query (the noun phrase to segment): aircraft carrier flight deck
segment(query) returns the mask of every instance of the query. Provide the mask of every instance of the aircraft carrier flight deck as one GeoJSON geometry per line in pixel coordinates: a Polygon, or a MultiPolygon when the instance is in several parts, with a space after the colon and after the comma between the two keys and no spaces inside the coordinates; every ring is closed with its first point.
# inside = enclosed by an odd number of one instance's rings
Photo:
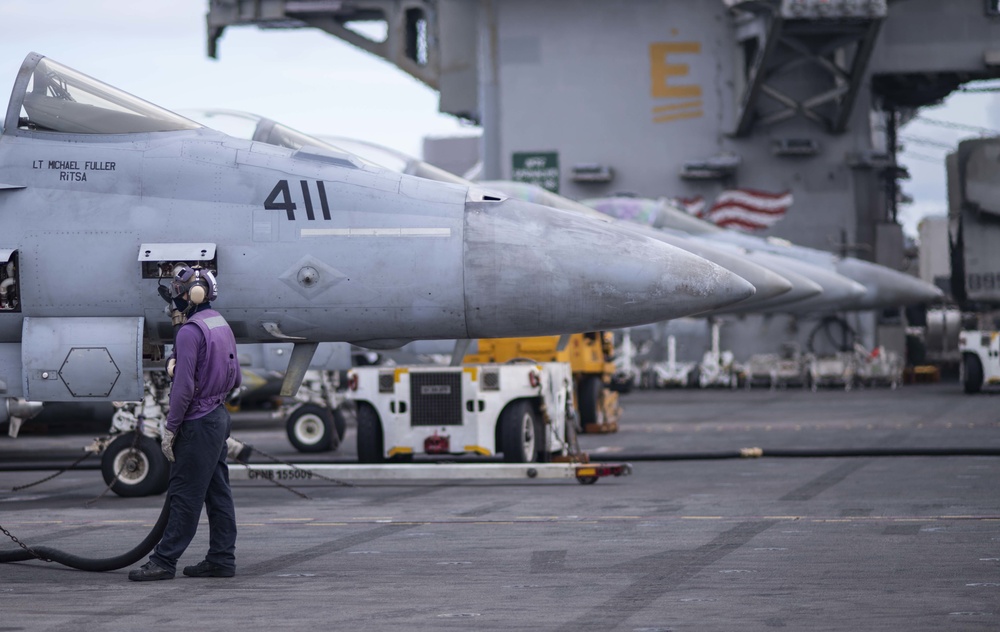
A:
{"type": "MultiPolygon", "coordinates": [[[[768,630],[996,630],[1000,616],[1000,511],[995,483],[1000,475],[1000,422],[995,394],[964,395],[960,384],[949,382],[857,390],[636,390],[621,399],[625,410],[618,433],[580,436],[580,444],[595,460],[632,462],[633,474],[582,486],[571,480],[430,480],[354,481],[347,486],[324,480],[233,480],[240,529],[235,579],[178,579],[139,586],[126,580],[127,570],[92,574],[34,560],[0,566],[3,630],[94,630],[179,629],[210,624],[217,629],[308,630],[768,630]],[[761,458],[739,458],[742,448],[761,448],[761,458]]],[[[88,557],[110,556],[138,542],[153,524],[163,497],[122,498],[108,492],[93,467],[72,471],[17,492],[11,490],[54,473],[49,469],[0,472],[0,524],[30,546],[43,544],[88,557]]],[[[75,461],[89,435],[48,434],[0,440],[0,463],[49,468],[75,461]]],[[[279,422],[262,413],[237,413],[233,434],[272,456],[293,461],[306,460],[290,447],[279,422]]],[[[344,446],[309,461],[354,461],[354,422],[349,417],[344,446]]],[[[196,563],[208,544],[204,524],[180,564],[196,563]]],[[[269,462],[258,452],[250,463],[269,462]]]]}

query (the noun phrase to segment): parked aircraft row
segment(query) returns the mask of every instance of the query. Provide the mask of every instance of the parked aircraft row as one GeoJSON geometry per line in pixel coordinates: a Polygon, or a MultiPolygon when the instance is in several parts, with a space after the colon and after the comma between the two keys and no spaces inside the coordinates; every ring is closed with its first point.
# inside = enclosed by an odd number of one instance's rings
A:
{"type": "MultiPolygon", "coordinates": [[[[733,271],[752,283],[757,291],[753,296],[737,303],[702,314],[709,315],[783,312],[801,314],[857,310],[925,302],[940,298],[937,288],[888,268],[850,258],[842,259],[828,253],[795,247],[779,241],[765,241],[733,234],[730,242],[722,240],[713,241],[701,236],[731,233],[671,208],[664,202],[623,198],[595,201],[594,205],[613,217],[640,218],[672,213],[673,227],[661,222],[655,227],[648,222],[630,223],[631,230],[685,249],[733,271]]],[[[401,172],[471,186],[469,182],[410,156],[360,140],[326,136],[318,140],[269,120],[240,112],[239,117],[255,122],[253,138],[297,148],[312,143],[333,150],[346,150],[365,159],[401,172]]],[[[481,186],[520,199],[589,216],[602,216],[599,212],[588,206],[554,194],[535,185],[509,182],[478,182],[481,186]]],[[[407,351],[418,352],[433,344],[435,354],[448,353],[440,344],[421,341],[407,345],[407,351]]],[[[216,111],[201,113],[210,120],[230,114],[216,111]]]]}
{"type": "MultiPolygon", "coordinates": [[[[4,215],[3,307],[0,311],[0,377],[6,397],[56,401],[99,398],[140,400],[142,359],[153,359],[172,331],[156,288],[179,262],[217,268],[224,289],[216,307],[229,317],[241,342],[293,341],[292,363],[300,377],[319,341],[346,341],[374,348],[398,347],[409,340],[534,335],[623,327],[695,314],[853,310],[930,301],[939,296],[938,289],[882,266],[717,229],[661,202],[651,227],[599,218],[579,203],[515,183],[472,183],[417,160],[360,142],[337,139],[349,152],[266,119],[258,119],[251,141],[233,138],[146,102],[39,55],[30,54],[18,76],[0,138],[0,210],[4,215]],[[377,166],[393,156],[404,174],[377,166]]],[[[610,216],[636,215],[627,208],[647,201],[613,197],[591,203],[610,216]]]]}
{"type": "MultiPolygon", "coordinates": [[[[513,182],[489,181],[479,183],[482,187],[534,203],[596,217],[602,214],[640,221],[628,223],[628,229],[689,251],[737,273],[756,287],[756,294],[742,301],[702,313],[708,315],[782,312],[796,314],[862,310],[929,302],[940,298],[940,291],[935,287],[898,271],[853,258],[842,258],[826,252],[794,246],[780,240],[766,240],[725,230],[691,216],[664,200],[617,198],[590,201],[591,207],[560,196],[532,184],[513,182]]],[[[265,118],[246,113],[214,110],[197,113],[207,122],[230,116],[253,122],[252,138],[293,148],[312,145],[335,151],[347,151],[364,159],[400,172],[473,187],[471,182],[400,152],[359,140],[340,137],[312,137],[265,118]]]]}
{"type": "MultiPolygon", "coordinates": [[[[861,292],[856,288],[845,299],[817,309],[807,303],[786,304],[783,311],[802,312],[804,307],[814,311],[859,311],[922,304],[939,300],[944,296],[940,289],[917,278],[890,268],[852,257],[842,257],[830,252],[799,246],[781,239],[760,237],[720,227],[691,215],[668,199],[655,200],[625,197],[614,197],[588,200],[582,202],[612,217],[639,218],[660,230],[671,232],[716,245],[727,245],[743,250],[752,256],[764,253],[784,258],[777,261],[783,264],[786,259],[796,260],[798,266],[805,265],[807,272],[819,267],[861,285],[861,292]]],[[[738,311],[738,304],[722,311],[738,311]]]]}
{"type": "MultiPolygon", "coordinates": [[[[795,313],[858,309],[934,300],[938,291],[894,271],[862,261],[736,235],[661,206],[651,226],[624,221],[622,205],[650,202],[616,198],[592,203],[602,212],[531,186],[506,182],[474,183],[397,152],[352,139],[319,140],[265,118],[237,114],[253,124],[252,138],[239,139],[145,101],[35,53],[28,55],[17,77],[0,136],[0,329],[0,422],[31,416],[40,401],[144,400],[144,372],[160,359],[174,332],[159,290],[178,264],[201,265],[216,270],[222,291],[214,305],[232,325],[244,356],[259,370],[274,361],[254,344],[282,342],[281,362],[287,357],[283,394],[293,394],[309,369],[349,355],[325,347],[345,342],[376,349],[396,348],[410,341],[539,335],[622,328],[692,315],[786,311],[795,313]]],[[[326,438],[312,428],[323,424],[305,417],[288,431],[303,443],[326,438]]]]}
{"type": "Polygon", "coordinates": [[[319,342],[345,341],[373,348],[397,347],[410,340],[542,335],[624,327],[709,311],[750,297],[755,288],[740,276],[684,250],[608,222],[514,199],[471,185],[436,182],[379,168],[350,154],[313,146],[293,148],[227,136],[33,52],[27,56],[16,78],[0,136],[0,215],[4,228],[0,243],[0,394],[7,402],[0,415],[9,416],[10,401],[143,400],[143,364],[157,361],[174,333],[159,289],[180,264],[208,266],[217,272],[221,294],[213,306],[227,318],[240,342],[294,342],[284,391],[295,391],[319,342]]]}
{"type": "Polygon", "coordinates": [[[940,300],[943,296],[940,289],[917,278],[891,268],[852,257],[841,257],[829,252],[795,245],[780,239],[759,237],[720,227],[691,215],[665,197],[658,200],[627,197],[602,198],[577,202],[529,183],[506,181],[471,181],[401,152],[362,140],[336,136],[310,136],[268,119],[250,114],[212,110],[202,112],[208,117],[234,115],[257,121],[253,139],[293,147],[312,144],[350,153],[373,163],[405,174],[467,186],[481,186],[521,200],[594,217],[599,213],[632,225],[631,230],[686,250],[727,268],[752,283],[756,289],[754,296],[698,315],[762,313],[780,312],[797,314],[868,310],[921,304],[940,300]],[[794,269],[789,269],[789,259],[794,260],[794,269]]]}
{"type": "Polygon", "coordinates": [[[693,216],[666,199],[654,200],[626,197],[603,198],[578,202],[553,193],[533,184],[508,181],[480,181],[475,183],[398,151],[357,139],[326,136],[320,138],[299,132],[265,118],[240,112],[241,116],[258,119],[254,139],[293,147],[311,144],[349,152],[371,162],[406,174],[468,186],[481,186],[521,200],[594,217],[602,214],[618,220],[632,231],[683,249],[729,269],[754,285],[757,291],[750,298],[698,314],[703,316],[725,314],[770,313],[779,312],[797,314],[868,310],[928,303],[943,298],[940,289],[903,272],[852,257],[841,257],[829,252],[795,245],[780,239],[766,239],[723,228],[693,216]],[[654,217],[653,224],[643,218],[654,217]]]}

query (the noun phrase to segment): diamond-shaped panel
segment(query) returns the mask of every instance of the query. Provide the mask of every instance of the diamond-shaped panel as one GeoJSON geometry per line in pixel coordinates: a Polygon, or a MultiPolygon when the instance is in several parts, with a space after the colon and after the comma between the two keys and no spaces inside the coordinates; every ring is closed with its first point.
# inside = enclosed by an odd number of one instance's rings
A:
{"type": "Polygon", "coordinates": [[[345,275],[312,255],[306,255],[278,277],[285,284],[306,298],[312,299],[333,287],[345,279],[345,275]]]}

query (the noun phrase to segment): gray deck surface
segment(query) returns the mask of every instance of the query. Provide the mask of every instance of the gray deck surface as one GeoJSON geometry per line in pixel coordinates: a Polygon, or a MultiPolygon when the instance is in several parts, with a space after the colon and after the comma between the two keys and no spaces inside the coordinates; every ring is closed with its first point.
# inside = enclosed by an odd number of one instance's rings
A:
{"type": "MultiPolygon", "coordinates": [[[[1000,458],[993,456],[768,458],[768,449],[1000,448],[1000,395],[965,396],[958,384],[948,383],[855,391],[637,391],[624,397],[625,415],[618,434],[582,436],[583,447],[602,457],[730,451],[745,447],[763,447],[763,459],[635,461],[633,475],[587,486],[571,481],[416,481],[363,483],[343,488],[320,480],[294,484],[307,500],[265,481],[233,481],[239,525],[237,577],[230,579],[178,579],[140,584],[126,581],[127,569],[95,575],[37,561],[0,565],[0,632],[20,630],[592,630],[994,630],[1000,626],[1000,458]]],[[[163,497],[128,499],[109,494],[88,505],[105,488],[98,471],[74,471],[18,493],[10,488],[46,476],[44,471],[0,472],[0,523],[25,541],[92,557],[111,555],[137,544],[155,519],[163,497]]],[[[65,460],[94,434],[0,439],[0,463],[32,458],[65,460]]],[[[296,458],[280,423],[243,412],[235,417],[234,435],[283,458],[296,458]]],[[[180,565],[198,563],[208,545],[205,522],[180,565]]],[[[354,456],[352,427],[343,448],[320,459],[337,460],[354,456]]]]}

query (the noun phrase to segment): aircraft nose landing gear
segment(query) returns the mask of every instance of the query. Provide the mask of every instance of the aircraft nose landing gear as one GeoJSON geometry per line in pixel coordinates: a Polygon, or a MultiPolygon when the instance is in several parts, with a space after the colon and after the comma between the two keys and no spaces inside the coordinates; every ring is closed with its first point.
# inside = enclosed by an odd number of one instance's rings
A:
{"type": "Polygon", "coordinates": [[[102,474],[105,482],[117,495],[125,497],[136,497],[161,494],[166,491],[169,479],[169,464],[163,454],[157,441],[149,437],[133,431],[120,435],[109,444],[102,455],[102,474]]]}

